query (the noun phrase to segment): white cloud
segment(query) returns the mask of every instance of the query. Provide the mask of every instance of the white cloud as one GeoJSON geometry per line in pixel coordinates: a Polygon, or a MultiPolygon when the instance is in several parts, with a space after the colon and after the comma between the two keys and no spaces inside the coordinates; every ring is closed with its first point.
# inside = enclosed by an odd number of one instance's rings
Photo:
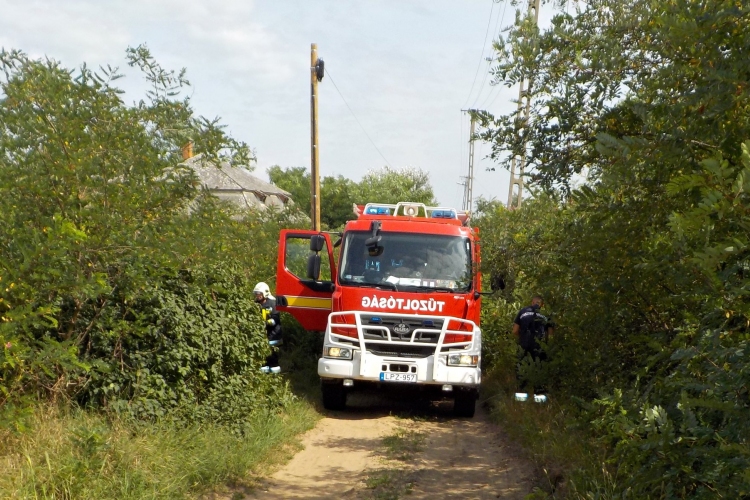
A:
{"type": "MultiPolygon", "coordinates": [[[[124,48],[146,42],[158,62],[168,69],[188,68],[187,77],[193,84],[192,101],[197,113],[209,117],[220,116],[234,136],[258,150],[258,173],[270,165],[309,166],[309,80],[310,42],[317,42],[320,55],[365,130],[394,167],[413,165],[429,172],[439,200],[445,204],[461,205],[460,176],[466,175],[468,119],[458,111],[466,101],[479,58],[491,0],[411,0],[350,1],[332,0],[202,0],[0,0],[0,44],[6,48],[18,48],[34,56],[49,55],[68,66],[112,64],[130,76],[119,82],[129,92],[139,92],[142,83],[124,63],[124,48]]],[[[368,169],[381,167],[385,163],[334,89],[329,74],[320,85],[321,171],[324,175],[341,174],[357,180],[368,169]]],[[[479,154],[490,149],[485,145],[475,158],[475,196],[506,198],[507,172],[487,173],[479,154]]],[[[492,105],[495,113],[514,108],[505,92],[492,105]]],[[[513,17],[509,7],[507,21],[513,17]]]]}
{"type": "MultiPolygon", "coordinates": [[[[115,51],[122,51],[126,43],[127,33],[125,26],[105,13],[103,2],[87,2],[75,1],[55,2],[36,0],[17,2],[10,0],[0,0],[0,30],[4,35],[3,45],[6,49],[11,48],[20,49],[35,57],[49,56],[58,59],[72,59],[83,54],[91,61],[104,61],[115,51]]],[[[69,62],[77,64],[80,60],[69,62]]]]}

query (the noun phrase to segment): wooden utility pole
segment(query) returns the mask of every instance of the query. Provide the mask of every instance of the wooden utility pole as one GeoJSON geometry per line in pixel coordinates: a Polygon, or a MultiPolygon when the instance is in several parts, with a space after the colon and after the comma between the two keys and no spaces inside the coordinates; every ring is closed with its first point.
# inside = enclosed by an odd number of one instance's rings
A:
{"type": "MultiPolygon", "coordinates": [[[[511,160],[510,181],[507,205],[508,209],[520,208],[522,199],[523,187],[523,177],[526,160],[526,144],[524,143],[520,155],[514,155],[511,160]],[[517,187],[516,199],[514,204],[514,187],[517,187]],[[518,164],[518,176],[516,176],[516,168],[518,164]]],[[[519,120],[519,129],[525,132],[528,125],[530,112],[530,77],[523,77],[519,83],[518,114],[522,116],[519,120]]],[[[528,0],[528,15],[534,17],[535,24],[538,24],[540,4],[540,0],[528,0]]]]}
{"type": "Polygon", "coordinates": [[[317,44],[311,43],[311,65],[310,69],[311,81],[311,209],[312,229],[316,231],[321,231],[320,214],[320,185],[319,162],[318,133],[318,82],[322,80],[324,73],[324,63],[317,55],[317,44]]]}

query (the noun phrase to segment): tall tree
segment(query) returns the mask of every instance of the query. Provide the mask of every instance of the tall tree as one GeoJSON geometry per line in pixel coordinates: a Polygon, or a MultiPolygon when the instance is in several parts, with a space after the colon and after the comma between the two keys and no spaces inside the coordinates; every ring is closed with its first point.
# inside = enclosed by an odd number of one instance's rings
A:
{"type": "MultiPolygon", "coordinates": [[[[558,316],[562,337],[554,347],[553,379],[561,390],[596,400],[600,411],[591,426],[613,449],[617,478],[616,495],[637,498],[708,498],[750,495],[750,458],[747,396],[750,385],[750,305],[746,291],[750,261],[749,219],[750,159],[750,61],[745,55],[750,45],[750,6],[746,2],[673,0],[656,3],[649,0],[592,0],[576,3],[576,14],[558,13],[547,30],[541,33],[530,19],[521,17],[506,38],[496,42],[499,63],[493,70],[498,81],[512,85],[530,77],[531,119],[525,124],[517,112],[496,118],[485,113],[481,136],[493,144],[493,156],[501,160],[507,151],[526,154],[528,179],[548,192],[518,211],[493,210],[481,225],[484,243],[503,250],[490,253],[484,263],[508,274],[519,300],[532,291],[544,291],[558,316]],[[572,188],[578,175],[586,177],[583,187],[572,188]]],[[[585,496],[598,497],[602,491],[588,491],[585,496]]]]}
{"type": "Polygon", "coordinates": [[[429,178],[429,174],[417,168],[407,167],[400,169],[393,169],[387,166],[380,169],[372,170],[365,174],[354,190],[354,201],[359,204],[365,204],[370,202],[385,203],[396,203],[404,201],[418,202],[433,206],[437,204],[429,178]]]}
{"type": "Polygon", "coordinates": [[[189,139],[207,157],[245,165],[251,155],[247,146],[226,136],[219,122],[194,116],[189,100],[178,95],[187,82],[183,72],[166,71],[143,46],[127,50],[128,63],[141,69],[151,86],[145,99],[130,107],[122,101],[122,92],[116,85],[117,71],[109,67],[95,73],[87,67],[71,71],[52,59],[34,60],[17,51],[0,51],[0,315],[0,425],[18,423],[18,415],[35,396],[73,397],[90,406],[100,405],[142,417],[156,418],[168,412],[192,420],[239,421],[265,401],[279,400],[265,396],[283,386],[260,378],[257,368],[269,349],[252,301],[253,278],[270,267],[279,229],[258,219],[237,220],[215,199],[200,189],[194,173],[182,163],[181,148],[189,139]],[[261,257],[246,251],[251,234],[256,247],[272,250],[261,257]]]}
{"type": "Polygon", "coordinates": [[[283,168],[277,164],[268,169],[268,174],[271,182],[280,188],[290,193],[296,209],[309,214],[311,205],[311,183],[309,170],[304,167],[293,167],[283,168]]]}
{"type": "Polygon", "coordinates": [[[335,177],[331,176],[324,177],[321,182],[321,221],[331,229],[339,228],[345,224],[347,220],[355,218],[353,207],[353,193],[356,188],[356,183],[340,175],[335,177]]]}
{"type": "MultiPolygon", "coordinates": [[[[354,217],[353,204],[365,204],[370,202],[389,203],[397,203],[401,201],[421,202],[430,205],[437,205],[429,179],[429,174],[421,170],[411,168],[397,169],[385,168],[368,172],[359,183],[353,181],[342,176],[327,176],[321,179],[321,220],[329,229],[338,228],[354,217]]],[[[306,214],[310,214],[310,173],[303,167],[291,167],[284,169],[279,166],[273,166],[268,171],[271,182],[290,192],[295,203],[295,210],[306,214]]]]}

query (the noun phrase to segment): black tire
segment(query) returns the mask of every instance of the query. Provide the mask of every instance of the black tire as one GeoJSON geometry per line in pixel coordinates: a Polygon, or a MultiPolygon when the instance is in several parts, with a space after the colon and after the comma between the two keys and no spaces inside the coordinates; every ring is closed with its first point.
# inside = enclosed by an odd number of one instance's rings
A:
{"type": "Polygon", "coordinates": [[[460,417],[473,418],[475,414],[475,410],[478,394],[474,391],[468,391],[464,392],[462,391],[456,393],[454,401],[454,407],[453,412],[455,416],[460,417]]]}
{"type": "Polygon", "coordinates": [[[346,405],[347,394],[342,384],[340,383],[324,383],[321,385],[322,395],[322,400],[324,408],[328,410],[340,411],[345,409],[346,405]]]}

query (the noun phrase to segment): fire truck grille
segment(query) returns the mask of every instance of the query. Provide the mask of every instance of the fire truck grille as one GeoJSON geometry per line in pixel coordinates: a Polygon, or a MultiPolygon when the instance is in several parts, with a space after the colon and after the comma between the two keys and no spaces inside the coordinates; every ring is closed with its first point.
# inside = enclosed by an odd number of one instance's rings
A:
{"type": "Polygon", "coordinates": [[[417,317],[383,317],[375,315],[362,315],[361,320],[363,327],[363,333],[365,340],[388,340],[385,328],[389,329],[391,340],[399,341],[410,341],[414,335],[414,342],[437,344],[444,321],[443,319],[428,319],[417,317]],[[381,328],[368,328],[368,326],[376,326],[381,328]],[[414,334],[415,329],[419,331],[414,334]]]}
{"type": "Polygon", "coordinates": [[[435,346],[427,346],[411,345],[407,346],[403,345],[394,345],[386,343],[384,344],[367,344],[367,350],[374,354],[381,356],[386,356],[410,358],[425,358],[435,353],[435,346]]]}
{"type": "Polygon", "coordinates": [[[407,358],[424,358],[434,354],[445,320],[438,318],[428,318],[416,316],[382,316],[375,314],[362,314],[360,318],[362,326],[362,335],[368,351],[380,356],[387,356],[407,358]],[[391,342],[408,342],[410,345],[397,344],[391,342]]]}

